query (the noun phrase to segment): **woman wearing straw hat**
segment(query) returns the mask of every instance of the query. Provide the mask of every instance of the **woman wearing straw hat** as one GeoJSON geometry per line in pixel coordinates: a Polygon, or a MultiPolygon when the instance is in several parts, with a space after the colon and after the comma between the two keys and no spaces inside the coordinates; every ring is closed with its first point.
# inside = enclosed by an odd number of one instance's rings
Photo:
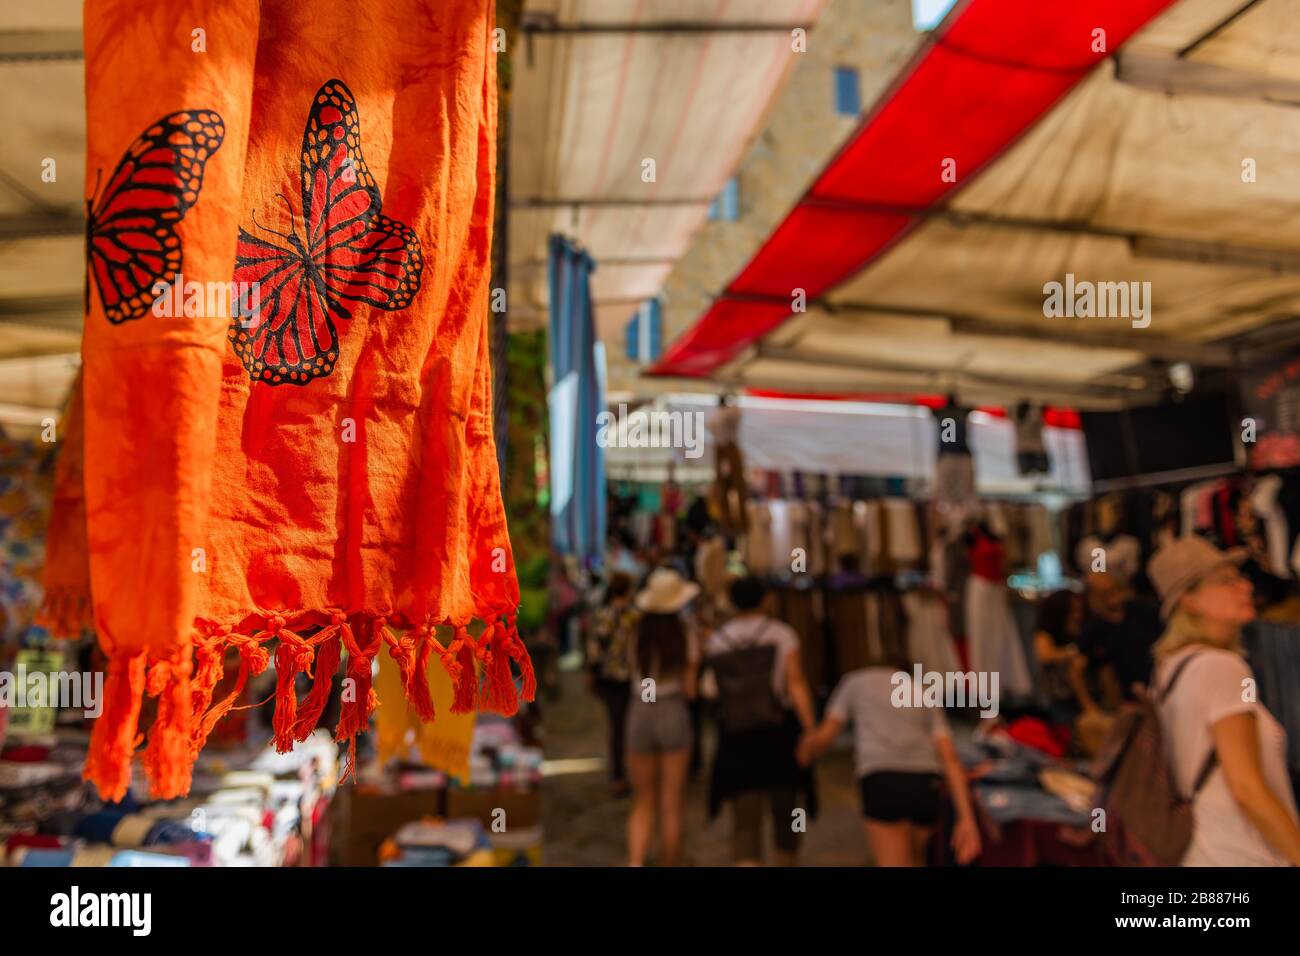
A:
{"type": "Polygon", "coordinates": [[[1176,785],[1183,794],[1193,794],[1194,833],[1183,866],[1300,865],[1300,823],[1285,764],[1286,734],[1276,719],[1255,700],[1253,672],[1242,656],[1241,628],[1255,617],[1251,585],[1237,569],[1246,555],[1240,551],[1222,552],[1200,537],[1185,537],[1163,546],[1148,563],[1148,574],[1160,596],[1167,629],[1154,648],[1156,663],[1154,685],[1161,688],[1185,662],[1176,685],[1159,706],[1176,785]]]}
{"type": "Polygon", "coordinates": [[[682,804],[692,745],[692,728],[688,702],[695,695],[699,656],[698,643],[682,612],[699,593],[699,588],[673,569],[661,568],[652,572],[635,602],[641,616],[630,651],[632,686],[626,726],[626,760],[633,792],[633,803],[628,822],[629,866],[642,866],[655,830],[657,810],[659,829],[659,863],[671,867],[679,862],[682,840],[682,804]]]}

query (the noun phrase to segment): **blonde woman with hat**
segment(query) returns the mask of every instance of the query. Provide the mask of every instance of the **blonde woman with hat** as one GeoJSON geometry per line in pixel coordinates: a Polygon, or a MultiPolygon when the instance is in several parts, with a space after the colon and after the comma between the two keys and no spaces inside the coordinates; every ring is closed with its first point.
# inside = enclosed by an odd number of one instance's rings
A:
{"type": "Polygon", "coordinates": [[[1186,866],[1300,866],[1300,820],[1285,765],[1286,735],[1280,724],[1255,698],[1254,676],[1241,651],[1241,628],[1255,617],[1251,586],[1238,569],[1245,555],[1239,551],[1222,552],[1200,537],[1184,537],[1163,546],[1148,563],[1148,574],[1160,597],[1167,628],[1155,647],[1155,687],[1162,688],[1177,675],[1177,683],[1159,706],[1171,764],[1177,789],[1193,799],[1194,837],[1182,864],[1186,866]]]}
{"type": "Polygon", "coordinates": [[[629,866],[643,866],[659,818],[659,864],[671,867],[679,862],[682,842],[682,807],[693,738],[688,700],[695,696],[699,656],[696,634],[683,613],[701,589],[673,569],[663,568],[653,571],[634,602],[641,615],[630,651],[631,694],[626,725],[626,761],[634,798],[627,831],[629,866]]]}

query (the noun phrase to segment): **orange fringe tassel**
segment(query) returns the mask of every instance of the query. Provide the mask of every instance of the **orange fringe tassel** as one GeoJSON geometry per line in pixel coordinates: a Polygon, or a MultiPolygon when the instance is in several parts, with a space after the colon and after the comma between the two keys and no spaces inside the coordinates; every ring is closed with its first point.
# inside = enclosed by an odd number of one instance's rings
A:
{"type": "Polygon", "coordinates": [[[275,747],[283,753],[312,734],[328,701],[344,649],[348,655],[343,707],[334,738],[349,745],[342,781],[356,773],[356,735],[366,729],[379,702],[372,685],[371,663],[385,642],[399,667],[406,696],[423,721],[434,719],[435,709],[427,678],[427,664],[435,651],[454,684],[451,713],[468,713],[477,708],[512,716],[522,700],[533,700],[536,690],[535,672],[512,617],[490,615],[478,640],[470,637],[464,624],[453,625],[453,640],[445,647],[437,640],[434,623],[426,622],[398,638],[384,617],[349,616],[331,608],[329,624],[307,639],[287,627],[284,617],[272,616],[256,634],[236,634],[230,626],[213,627],[205,636],[195,636],[193,654],[158,660],[144,653],[110,656],[101,717],[95,722],[84,778],[94,783],[105,800],[122,800],[130,786],[132,756],[141,742],[138,724],[144,695],[158,698],[157,716],[149,732],[142,760],[154,798],[181,797],[189,791],[193,763],[217,723],[239,704],[249,679],[264,673],[271,660],[268,645],[274,641],[277,678],[273,724],[275,747]],[[218,702],[211,699],[225,675],[225,657],[234,648],[240,653],[239,673],[233,690],[218,702]],[[300,704],[294,687],[299,673],[309,674],[313,685],[300,704]],[[362,626],[367,639],[363,647],[357,640],[354,621],[362,626]],[[510,661],[517,663],[522,685],[518,692],[510,661]]]}
{"type": "Polygon", "coordinates": [[[158,699],[157,716],[150,730],[143,760],[153,796],[162,799],[172,799],[187,794],[190,788],[192,764],[188,757],[193,731],[193,703],[190,678],[192,664],[187,655],[175,661],[161,660],[154,662],[148,673],[146,691],[149,695],[158,699]]]}
{"type": "Polygon", "coordinates": [[[328,701],[334,677],[341,659],[341,643],[336,624],[317,648],[313,686],[299,709],[298,717],[293,729],[293,736],[296,741],[305,741],[315,728],[328,701]]]}
{"type": "Polygon", "coordinates": [[[475,708],[475,702],[479,681],[476,659],[476,649],[464,626],[456,626],[455,637],[449,648],[449,654],[454,655],[458,666],[454,676],[456,680],[455,692],[451,709],[451,713],[462,714],[472,712],[475,708]]]}
{"type": "Polygon", "coordinates": [[[344,781],[355,772],[356,756],[356,736],[368,727],[370,715],[378,707],[378,698],[372,686],[371,661],[382,643],[381,631],[385,629],[373,620],[369,622],[371,641],[363,648],[357,642],[351,627],[345,624],[341,630],[343,642],[348,651],[347,679],[352,682],[351,687],[345,687],[341,717],[335,735],[336,741],[348,743],[348,757],[340,782],[344,781]]]}
{"type": "Polygon", "coordinates": [[[145,685],[145,652],[132,655],[115,655],[110,658],[104,693],[104,702],[100,717],[95,722],[92,732],[90,748],[83,777],[94,784],[103,798],[110,801],[120,801],[128,792],[131,776],[130,765],[137,742],[138,721],[145,685]]]}
{"type": "Polygon", "coordinates": [[[480,640],[480,646],[484,651],[486,678],[481,689],[479,703],[482,710],[510,716],[518,712],[518,698],[509,662],[508,640],[506,626],[495,620],[490,620],[480,640]]]}

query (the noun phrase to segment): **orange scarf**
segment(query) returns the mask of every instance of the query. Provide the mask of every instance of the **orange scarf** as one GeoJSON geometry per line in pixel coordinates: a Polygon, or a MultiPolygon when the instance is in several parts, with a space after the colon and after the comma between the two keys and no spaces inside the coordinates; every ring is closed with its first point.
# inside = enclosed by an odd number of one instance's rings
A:
{"type": "MultiPolygon", "coordinates": [[[[496,141],[496,70],[491,0],[389,0],[381,5],[334,0],[173,0],[165,4],[88,0],[85,16],[88,128],[88,302],[84,338],[84,500],[94,626],[110,662],[103,715],[94,728],[85,775],[109,798],[126,793],[145,695],[158,699],[142,757],[152,793],[163,799],[188,792],[192,764],[212,727],[274,655],[277,678],[274,743],[283,751],[312,732],[344,657],[343,713],[336,737],[353,743],[379,702],[371,686],[372,658],[387,644],[411,704],[426,721],[435,715],[424,666],[436,654],[457,687],[451,711],[517,709],[512,658],[522,673],[524,699],[533,698],[532,669],[513,624],[518,595],[492,440],[487,316],[496,141]],[[213,702],[227,653],[239,651],[236,692],[213,702]],[[314,683],[302,702],[294,694],[295,677],[306,672],[314,683]]],[[[74,624],[80,550],[74,534],[51,529],[50,618],[74,624]]],[[[62,467],[59,499],[76,505],[75,466],[62,467]]]]}

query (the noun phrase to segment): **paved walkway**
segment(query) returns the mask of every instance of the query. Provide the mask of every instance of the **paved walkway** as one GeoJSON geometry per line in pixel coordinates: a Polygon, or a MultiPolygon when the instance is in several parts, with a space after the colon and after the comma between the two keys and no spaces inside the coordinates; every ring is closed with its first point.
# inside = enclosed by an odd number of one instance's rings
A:
{"type": "MultiPolygon", "coordinates": [[[[603,707],[585,688],[580,672],[561,672],[559,699],[545,701],[542,722],[547,762],[565,772],[548,775],[542,786],[545,866],[620,866],[626,861],[625,824],[631,801],[610,797],[605,745],[606,723],[603,707]]],[[[860,866],[869,862],[847,742],[823,758],[817,769],[821,812],[803,837],[801,864],[816,866],[860,866]]],[[[687,792],[684,863],[697,866],[730,866],[730,813],[725,808],[715,821],[707,818],[707,773],[712,741],[705,739],[705,768],[687,792]]]]}

